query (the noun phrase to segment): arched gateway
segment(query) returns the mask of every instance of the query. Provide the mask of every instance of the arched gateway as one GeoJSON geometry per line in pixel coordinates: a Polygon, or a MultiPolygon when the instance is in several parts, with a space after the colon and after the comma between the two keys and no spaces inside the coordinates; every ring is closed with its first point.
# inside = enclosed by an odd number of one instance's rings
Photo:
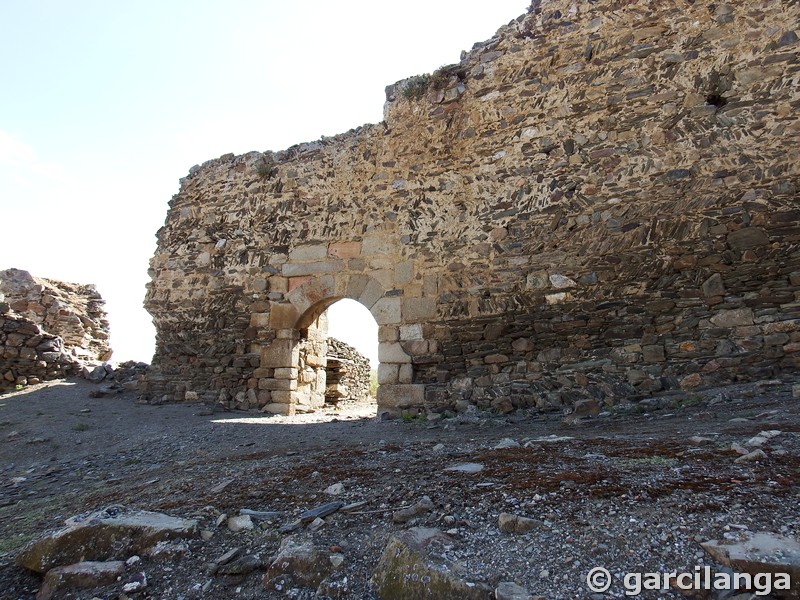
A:
{"type": "MultiPolygon", "coordinates": [[[[334,302],[344,298],[356,300],[369,309],[379,327],[379,378],[378,402],[381,407],[395,411],[422,405],[424,398],[424,386],[413,382],[411,364],[412,358],[403,347],[404,343],[410,344],[423,341],[421,325],[401,325],[402,296],[387,296],[388,290],[377,280],[368,275],[350,272],[343,265],[341,272],[321,276],[301,275],[290,278],[286,302],[273,304],[266,319],[276,339],[261,347],[258,389],[270,390],[266,409],[271,412],[293,414],[297,407],[317,408],[324,403],[324,378],[319,378],[319,372],[324,372],[326,336],[315,336],[319,319],[334,302]]],[[[320,262],[294,263],[298,272],[314,272],[320,262]]],[[[348,244],[348,252],[355,259],[360,252],[360,244],[348,244]]],[[[341,254],[341,244],[330,244],[328,253],[341,254]]]]}
{"type": "Polygon", "coordinates": [[[792,373],[800,366],[800,123],[796,33],[787,24],[800,22],[800,3],[787,1],[757,3],[731,0],[717,13],[705,3],[552,0],[533,4],[528,13],[432,76],[411,78],[388,88],[384,122],[283,151],[222,156],[190,171],[173,200],[153,258],[146,305],[157,327],[157,347],[144,396],[151,401],[204,400],[287,413],[320,400],[313,379],[314,321],[338,298],[354,298],[369,308],[380,327],[380,410],[491,408],[505,413],[519,408],[565,408],[584,398],[599,408],[654,393],[792,373]]]}

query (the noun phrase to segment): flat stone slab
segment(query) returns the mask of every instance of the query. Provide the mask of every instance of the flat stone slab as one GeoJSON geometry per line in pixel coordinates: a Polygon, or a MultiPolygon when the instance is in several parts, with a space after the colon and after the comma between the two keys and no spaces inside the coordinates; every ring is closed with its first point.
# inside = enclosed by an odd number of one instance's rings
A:
{"type": "Polygon", "coordinates": [[[779,597],[796,598],[800,595],[800,543],[792,538],[770,533],[754,533],[742,541],[734,542],[723,540],[705,542],[701,545],[714,559],[738,572],[749,573],[754,577],[758,574],[768,574],[785,573],[789,575],[791,580],[791,590],[781,590],[774,587],[774,577],[772,594],[779,597]]]}
{"type": "Polygon", "coordinates": [[[484,468],[482,464],[478,463],[463,463],[456,465],[444,468],[445,472],[446,471],[467,473],[468,474],[475,474],[481,472],[484,468]]]}
{"type": "Polygon", "coordinates": [[[33,542],[24,548],[16,558],[16,564],[39,573],[44,573],[56,567],[88,561],[124,560],[134,554],[144,554],[159,542],[164,540],[188,537],[197,531],[197,522],[148,511],[129,511],[115,507],[67,519],[64,528],[33,542]]]}

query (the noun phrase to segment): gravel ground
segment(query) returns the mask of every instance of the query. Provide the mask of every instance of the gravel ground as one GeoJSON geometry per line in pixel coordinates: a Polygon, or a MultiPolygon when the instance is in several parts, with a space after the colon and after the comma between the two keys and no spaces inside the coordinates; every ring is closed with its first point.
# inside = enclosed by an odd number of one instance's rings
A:
{"type": "MultiPolygon", "coordinates": [[[[59,526],[72,515],[116,504],[199,520],[210,539],[193,538],[177,557],[143,558],[136,568],[146,573],[148,586],[137,598],[313,598],[314,591],[286,584],[279,592],[262,584],[263,573],[285,536],[278,528],[294,520],[301,512],[334,499],[325,489],[342,483],[337,499],[362,504],[349,512],[336,512],[317,530],[290,534],[345,556],[334,582],[340,598],[375,598],[369,579],[391,534],[413,526],[437,527],[452,539],[439,553],[458,566],[465,580],[494,585],[511,580],[544,599],[624,598],[623,574],[635,572],[689,571],[706,564],[718,567],[698,545],[708,539],[735,539],[758,530],[800,538],[800,415],[790,382],[769,381],[674,396],[627,406],[575,424],[562,423],[562,415],[517,414],[503,417],[475,413],[431,420],[378,422],[372,405],[354,405],[295,418],[262,416],[258,413],[215,412],[201,405],[139,405],[130,391],[107,399],[88,397],[94,385],[80,380],[46,384],[0,397],[0,599],[33,598],[42,580],[13,565],[14,554],[28,541],[59,526]],[[257,567],[249,573],[211,575],[207,565],[235,547],[257,567]],[[219,515],[237,515],[241,509],[282,512],[249,531],[230,532],[219,515]],[[738,464],[734,444],[743,446],[761,431],[777,431],[761,447],[764,457],[738,464]],[[615,584],[604,594],[592,594],[586,584],[587,572],[600,565],[615,575],[615,584]],[[526,533],[504,533],[497,525],[501,512],[533,519],[526,533]],[[393,522],[392,513],[420,501],[426,495],[434,507],[406,522],[393,522]],[[482,469],[474,474],[446,468],[476,462],[482,469]]],[[[124,598],[122,582],[105,588],[64,592],[56,598],[124,598]]],[[[680,598],[676,592],[644,592],[640,598],[680,598]]]]}

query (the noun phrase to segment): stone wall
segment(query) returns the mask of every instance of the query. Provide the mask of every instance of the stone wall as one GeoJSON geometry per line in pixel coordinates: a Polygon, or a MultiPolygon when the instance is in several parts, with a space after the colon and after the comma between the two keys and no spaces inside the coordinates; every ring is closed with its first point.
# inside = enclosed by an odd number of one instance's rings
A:
{"type": "Polygon", "coordinates": [[[152,400],[191,397],[225,400],[246,393],[274,412],[291,413],[301,397],[297,391],[302,330],[336,300],[350,297],[369,307],[379,326],[379,404],[384,411],[437,410],[466,402],[507,411],[519,407],[560,408],[588,395],[611,405],[616,399],[796,372],[800,347],[800,207],[800,46],[795,28],[800,19],[800,4],[793,1],[676,2],[543,0],[451,65],[429,76],[409,78],[388,88],[384,122],[282,151],[223,156],[192,169],[171,204],[153,259],[146,304],[157,326],[157,349],[146,393],[152,400]]]}
{"type": "Polygon", "coordinates": [[[88,362],[107,360],[112,355],[108,340],[109,335],[103,300],[94,286],[73,284],[33,277],[28,272],[16,269],[8,269],[0,273],[0,390],[76,374],[88,362]]]}
{"type": "Polygon", "coordinates": [[[335,338],[328,338],[328,349],[326,367],[326,403],[333,404],[343,401],[354,401],[363,402],[369,400],[371,395],[370,390],[371,367],[368,359],[353,347],[335,338]]]}

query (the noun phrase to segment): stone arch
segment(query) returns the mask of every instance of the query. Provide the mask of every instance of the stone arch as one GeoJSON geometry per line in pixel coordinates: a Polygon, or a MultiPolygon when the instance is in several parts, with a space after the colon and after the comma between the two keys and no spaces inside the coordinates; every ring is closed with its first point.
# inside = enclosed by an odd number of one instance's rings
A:
{"type": "MultiPolygon", "coordinates": [[[[412,356],[406,352],[401,341],[409,336],[408,327],[402,326],[402,296],[395,291],[386,289],[377,279],[367,274],[335,273],[319,276],[305,276],[285,294],[285,301],[271,303],[269,323],[274,339],[262,348],[260,370],[263,376],[258,388],[269,391],[270,397],[265,409],[271,412],[291,415],[301,408],[314,408],[321,404],[324,393],[324,356],[320,356],[324,349],[324,338],[310,333],[321,327],[319,320],[330,306],[341,299],[348,298],[359,302],[369,310],[379,327],[379,377],[378,404],[379,412],[397,414],[405,408],[422,405],[424,401],[424,385],[414,382],[412,356]]],[[[418,334],[420,340],[422,328],[418,326],[418,334]]]]}

